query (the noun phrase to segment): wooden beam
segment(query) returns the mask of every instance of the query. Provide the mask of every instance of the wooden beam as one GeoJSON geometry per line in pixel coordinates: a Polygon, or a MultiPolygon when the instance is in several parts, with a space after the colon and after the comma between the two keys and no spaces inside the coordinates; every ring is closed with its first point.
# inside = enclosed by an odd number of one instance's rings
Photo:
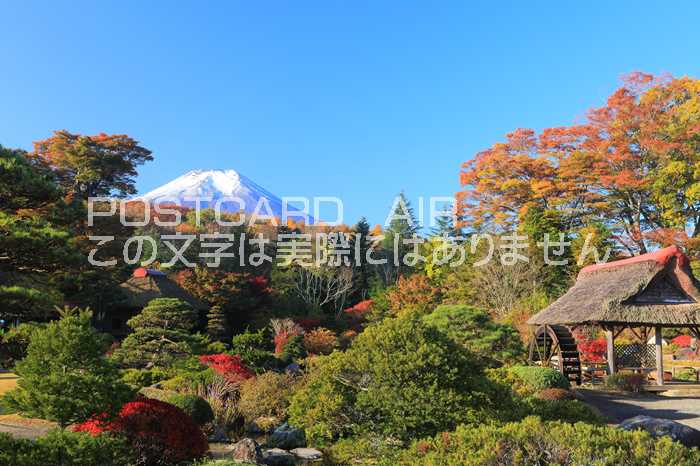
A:
{"type": "Polygon", "coordinates": [[[615,337],[614,333],[614,329],[612,326],[611,329],[605,331],[606,337],[607,347],[607,351],[608,371],[611,376],[616,373],[615,353],[614,342],[615,337]]]}
{"type": "Polygon", "coordinates": [[[662,326],[655,326],[655,340],[656,362],[656,373],[657,385],[663,386],[664,384],[663,353],[662,340],[662,326]]]}

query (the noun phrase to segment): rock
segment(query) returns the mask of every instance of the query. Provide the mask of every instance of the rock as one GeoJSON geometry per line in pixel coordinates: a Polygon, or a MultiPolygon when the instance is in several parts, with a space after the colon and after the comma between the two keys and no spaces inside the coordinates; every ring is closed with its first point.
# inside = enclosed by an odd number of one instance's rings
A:
{"type": "Polygon", "coordinates": [[[296,448],[292,450],[291,449],[291,453],[303,462],[312,462],[321,460],[322,456],[323,456],[321,451],[311,448],[296,448]]]}
{"type": "Polygon", "coordinates": [[[212,430],[208,436],[208,442],[213,443],[230,443],[230,440],[226,433],[222,428],[218,426],[214,426],[212,430]]]}
{"type": "Polygon", "coordinates": [[[234,461],[259,464],[263,461],[263,455],[260,447],[256,441],[250,438],[244,438],[229,447],[231,457],[234,461]]]}
{"type": "Polygon", "coordinates": [[[647,416],[641,415],[627,419],[620,423],[619,427],[625,430],[642,430],[646,431],[654,437],[668,436],[688,447],[700,447],[700,431],[694,429],[674,421],[647,416]]]}
{"type": "Polygon", "coordinates": [[[299,447],[303,447],[306,445],[305,434],[303,430],[291,426],[286,422],[276,429],[273,432],[268,438],[267,445],[274,448],[291,449],[299,447]]]}
{"type": "Polygon", "coordinates": [[[268,449],[263,452],[263,463],[269,466],[295,466],[296,464],[295,456],[292,454],[282,449],[276,448],[271,448],[273,449],[268,449]]]}
{"type": "Polygon", "coordinates": [[[301,368],[299,364],[295,363],[291,363],[285,367],[285,372],[292,375],[297,375],[301,373],[301,368]]]}

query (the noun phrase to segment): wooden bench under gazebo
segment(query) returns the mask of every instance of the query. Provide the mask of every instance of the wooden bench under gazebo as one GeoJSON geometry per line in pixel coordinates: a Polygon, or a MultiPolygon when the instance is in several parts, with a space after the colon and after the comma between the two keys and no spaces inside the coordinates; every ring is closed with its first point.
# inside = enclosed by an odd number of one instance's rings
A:
{"type": "Polygon", "coordinates": [[[573,287],[555,302],[529,319],[527,323],[533,328],[529,354],[531,362],[555,367],[574,382],[580,384],[582,380],[581,363],[573,331],[580,326],[597,326],[605,330],[607,345],[607,372],[612,375],[618,371],[615,344],[615,339],[627,328],[640,342],[640,348],[647,348],[647,338],[654,332],[655,368],[654,374],[657,385],[664,385],[662,338],[663,328],[687,328],[700,338],[700,285],[691,272],[689,259],[679,248],[672,246],[655,252],[607,263],[588,266],[581,270],[573,287]]]}

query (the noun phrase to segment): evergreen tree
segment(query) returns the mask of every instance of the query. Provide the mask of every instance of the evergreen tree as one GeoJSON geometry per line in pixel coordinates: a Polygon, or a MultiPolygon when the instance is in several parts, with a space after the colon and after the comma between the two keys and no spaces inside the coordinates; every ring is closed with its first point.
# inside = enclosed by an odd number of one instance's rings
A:
{"type": "Polygon", "coordinates": [[[221,307],[217,305],[213,305],[207,315],[207,333],[212,340],[213,341],[225,342],[227,340],[228,332],[226,315],[221,307]]]}
{"type": "Polygon", "coordinates": [[[357,302],[366,299],[369,293],[371,286],[372,270],[367,260],[367,253],[370,249],[372,245],[369,239],[370,233],[370,227],[365,217],[361,217],[357,224],[353,227],[350,239],[350,244],[352,252],[351,259],[351,264],[353,267],[353,285],[352,302],[357,302]]]}
{"type": "Polygon", "coordinates": [[[454,219],[452,215],[441,215],[435,217],[435,226],[431,230],[431,236],[448,237],[456,237],[461,235],[460,229],[456,227],[454,223],[454,219]]]}
{"type": "Polygon", "coordinates": [[[392,273],[385,275],[391,283],[395,282],[400,276],[410,273],[411,268],[404,263],[404,259],[407,253],[412,252],[413,248],[411,244],[404,244],[404,240],[410,239],[417,235],[418,229],[418,225],[413,208],[403,192],[401,192],[397,198],[394,204],[392,213],[390,214],[388,227],[385,231],[385,236],[382,245],[389,262],[388,266],[393,268],[392,273]]]}
{"type": "Polygon", "coordinates": [[[159,298],[150,301],[141,313],[131,318],[127,323],[134,331],[126,337],[119,348],[114,353],[114,359],[124,366],[137,368],[164,367],[169,365],[178,357],[192,354],[192,345],[196,344],[196,340],[190,333],[196,325],[197,315],[193,308],[187,303],[175,298],[159,298]]]}
{"type": "Polygon", "coordinates": [[[91,312],[67,313],[58,321],[51,322],[44,328],[38,329],[32,334],[25,358],[16,364],[15,370],[20,377],[17,388],[5,395],[3,404],[25,416],[55,421],[63,428],[70,424],[85,421],[98,413],[105,413],[109,416],[117,413],[121,407],[132,395],[129,388],[121,382],[118,370],[104,356],[104,339],[91,325],[91,312]]]}

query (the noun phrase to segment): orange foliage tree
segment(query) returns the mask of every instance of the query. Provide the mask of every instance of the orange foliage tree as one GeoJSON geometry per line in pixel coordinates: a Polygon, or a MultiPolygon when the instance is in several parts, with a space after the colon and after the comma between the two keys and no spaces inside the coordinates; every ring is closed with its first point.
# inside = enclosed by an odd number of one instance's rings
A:
{"type": "Polygon", "coordinates": [[[463,165],[460,179],[463,189],[458,195],[458,207],[465,224],[475,228],[506,229],[515,227],[523,212],[533,205],[559,211],[572,229],[600,220],[613,231],[619,244],[633,254],[646,252],[650,234],[661,229],[688,230],[692,239],[700,234],[700,81],[688,78],[657,78],[649,74],[633,73],[625,78],[623,85],[610,96],[604,106],[591,110],[582,124],[543,130],[539,135],[528,129],[519,129],[507,135],[506,141],[494,145],[463,165]]]}

